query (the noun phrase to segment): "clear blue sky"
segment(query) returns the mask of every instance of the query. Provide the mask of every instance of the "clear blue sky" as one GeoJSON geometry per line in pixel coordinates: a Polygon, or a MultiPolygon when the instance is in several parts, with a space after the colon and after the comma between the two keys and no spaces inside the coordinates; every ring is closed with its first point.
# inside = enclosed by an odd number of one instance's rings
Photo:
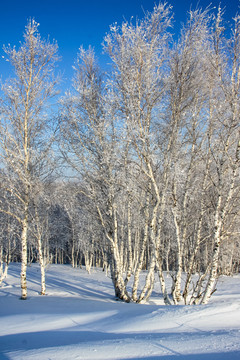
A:
{"type": "MultiPolygon", "coordinates": [[[[61,0],[2,0],[0,12],[0,76],[4,79],[9,76],[9,64],[5,62],[2,58],[3,53],[2,48],[3,44],[18,45],[22,38],[26,23],[29,18],[34,18],[40,25],[39,29],[42,37],[49,37],[57,41],[59,46],[59,50],[62,60],[59,66],[64,75],[66,86],[72,75],[72,66],[76,57],[78,50],[81,45],[85,47],[92,45],[104,63],[104,58],[101,54],[101,45],[104,35],[109,31],[109,27],[112,23],[116,22],[120,24],[124,19],[129,20],[131,16],[140,18],[144,15],[142,9],[151,11],[158,1],[152,0],[61,0]]],[[[204,8],[210,3],[218,8],[219,0],[171,0],[167,2],[173,6],[177,25],[186,18],[186,14],[192,4],[193,9],[198,5],[204,8]]],[[[221,0],[222,7],[226,6],[226,18],[231,19],[239,9],[240,0],[221,0]]]]}

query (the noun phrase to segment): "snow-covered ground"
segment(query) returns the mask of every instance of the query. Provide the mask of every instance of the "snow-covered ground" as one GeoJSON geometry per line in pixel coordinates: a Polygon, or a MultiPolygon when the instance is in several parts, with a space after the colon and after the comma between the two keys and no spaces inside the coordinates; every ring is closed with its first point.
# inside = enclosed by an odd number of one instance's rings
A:
{"type": "Polygon", "coordinates": [[[159,288],[156,284],[153,296],[148,304],[143,305],[133,304],[127,304],[115,301],[111,280],[100,270],[94,269],[90,275],[84,270],[73,269],[69,266],[57,265],[50,266],[47,272],[47,296],[39,296],[40,284],[40,270],[37,264],[28,268],[28,291],[29,299],[25,301],[19,300],[20,293],[19,278],[20,264],[10,264],[8,276],[0,289],[0,359],[36,360],[115,359],[142,359],[154,360],[158,359],[181,360],[218,360],[223,359],[240,360],[240,276],[222,277],[219,281],[217,289],[208,305],[202,306],[164,306],[159,299],[159,288]]]}

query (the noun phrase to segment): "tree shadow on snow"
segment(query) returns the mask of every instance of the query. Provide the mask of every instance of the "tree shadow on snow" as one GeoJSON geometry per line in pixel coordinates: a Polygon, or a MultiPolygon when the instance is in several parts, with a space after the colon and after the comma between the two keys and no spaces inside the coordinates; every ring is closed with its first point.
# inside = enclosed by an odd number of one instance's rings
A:
{"type": "MultiPolygon", "coordinates": [[[[111,294],[110,296],[108,292],[105,292],[99,289],[95,290],[94,288],[94,284],[92,278],[90,283],[86,285],[82,283],[76,285],[70,282],[69,280],[67,283],[63,280],[59,280],[53,279],[48,279],[47,282],[47,289],[50,292],[55,289],[59,289],[59,292],[64,291],[71,295],[79,295],[82,299],[87,298],[94,298],[94,300],[97,300],[102,301],[106,299],[111,299],[111,294]]],[[[112,292],[114,292],[113,289],[112,292]]],[[[97,285],[97,280],[96,283],[97,285]]]]}
{"type": "Polygon", "coordinates": [[[235,360],[239,360],[240,358],[240,352],[234,351],[233,352],[219,353],[208,353],[198,354],[180,355],[182,354],[176,355],[171,355],[155,356],[151,356],[131,358],[119,358],[117,359],[126,360],[230,360],[228,359],[235,360]]]}
{"type": "MultiPolygon", "coordinates": [[[[47,331],[24,333],[1,336],[0,339],[0,360],[9,360],[10,358],[7,354],[20,351],[46,350],[53,348],[61,348],[79,345],[79,351],[98,347],[100,352],[107,353],[108,349],[112,349],[112,345],[124,346],[125,350],[127,347],[126,343],[134,345],[136,342],[136,350],[141,342],[148,341],[148,348],[152,343],[152,349],[156,351],[156,348],[159,348],[159,352],[164,354],[146,356],[131,358],[131,360],[190,360],[240,360],[240,351],[225,352],[217,353],[193,354],[186,355],[179,352],[164,345],[164,341],[169,344],[169,339],[177,337],[183,338],[184,333],[143,333],[139,334],[135,333],[124,333],[120,334],[114,333],[109,333],[97,331],[87,331],[77,330],[75,331],[57,330],[47,331]],[[170,355],[164,355],[167,351],[170,355]]],[[[129,357],[125,358],[120,352],[113,355],[115,355],[117,359],[125,360],[129,360],[129,357]]],[[[188,338],[192,336],[189,333],[188,338]]],[[[221,331],[221,335],[225,334],[221,331]]]]}
{"type": "MultiPolygon", "coordinates": [[[[97,301],[103,301],[107,299],[112,300],[114,297],[114,290],[111,282],[105,281],[104,280],[99,283],[98,279],[89,278],[89,283],[87,278],[81,279],[81,273],[76,274],[74,279],[68,278],[59,278],[59,273],[58,275],[52,268],[50,272],[46,271],[46,293],[50,295],[52,291],[62,293],[63,291],[67,295],[74,296],[78,296],[82,299],[93,299],[97,301]]],[[[34,294],[39,292],[41,288],[41,277],[40,268],[37,264],[33,264],[33,266],[28,268],[27,276],[28,278],[28,285],[29,297],[31,297],[30,293],[33,292],[34,294]],[[39,286],[36,289],[35,285],[39,286]]],[[[20,275],[20,266],[18,263],[14,264],[10,263],[8,274],[18,279],[20,275]]],[[[18,281],[13,287],[19,287],[19,296],[20,294],[20,282],[18,281]]],[[[4,293],[4,288],[0,290],[4,293]]],[[[8,289],[5,294],[8,295],[8,289]]],[[[72,268],[68,267],[72,270],[72,268]]]]}

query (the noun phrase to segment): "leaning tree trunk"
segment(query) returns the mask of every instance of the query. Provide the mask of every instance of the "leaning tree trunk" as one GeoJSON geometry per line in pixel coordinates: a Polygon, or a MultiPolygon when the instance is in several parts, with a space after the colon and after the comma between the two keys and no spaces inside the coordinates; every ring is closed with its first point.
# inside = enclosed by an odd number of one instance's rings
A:
{"type": "MultiPolygon", "coordinates": [[[[221,233],[224,219],[230,205],[230,202],[233,196],[235,183],[237,176],[237,165],[232,170],[232,176],[230,185],[225,203],[221,210],[223,198],[220,192],[218,198],[217,206],[216,207],[214,229],[215,229],[214,234],[214,245],[212,257],[212,263],[210,273],[201,303],[203,304],[207,304],[212,294],[215,290],[216,282],[217,278],[217,274],[219,259],[220,246],[221,238],[221,233]]],[[[238,152],[237,153],[237,159],[236,163],[239,163],[238,152]]],[[[236,150],[240,149],[240,141],[236,150]]]]}
{"type": "Polygon", "coordinates": [[[99,217],[105,233],[105,235],[110,244],[111,254],[111,259],[110,263],[111,269],[111,275],[116,297],[117,299],[122,300],[126,302],[130,302],[130,297],[126,289],[126,285],[124,281],[123,274],[123,265],[122,263],[118,245],[118,224],[116,210],[116,206],[112,205],[110,208],[110,212],[112,216],[111,220],[113,228],[111,232],[108,231],[105,224],[100,208],[97,205],[97,209],[99,217]]]}
{"type": "Polygon", "coordinates": [[[139,296],[138,301],[139,303],[147,301],[151,295],[154,286],[155,278],[155,270],[157,263],[157,258],[159,246],[157,236],[157,220],[158,212],[160,204],[160,197],[159,192],[153,173],[152,168],[150,163],[148,163],[149,174],[155,191],[156,201],[152,213],[152,218],[150,224],[150,229],[149,233],[150,241],[150,261],[148,273],[145,280],[145,284],[139,296]]]}
{"type": "MultiPolygon", "coordinates": [[[[149,230],[149,191],[147,194],[145,210],[145,222],[143,239],[141,244],[139,260],[135,269],[134,280],[132,290],[132,300],[137,303],[138,298],[138,294],[137,294],[139,282],[139,278],[143,265],[147,242],[149,230]]],[[[150,190],[150,185],[149,188],[150,190]]]]}
{"type": "Polygon", "coordinates": [[[163,294],[163,298],[165,305],[171,305],[171,302],[167,292],[167,290],[164,275],[162,269],[162,261],[160,260],[160,256],[158,256],[158,260],[156,266],[157,266],[157,270],[160,283],[162,292],[163,294]]]}

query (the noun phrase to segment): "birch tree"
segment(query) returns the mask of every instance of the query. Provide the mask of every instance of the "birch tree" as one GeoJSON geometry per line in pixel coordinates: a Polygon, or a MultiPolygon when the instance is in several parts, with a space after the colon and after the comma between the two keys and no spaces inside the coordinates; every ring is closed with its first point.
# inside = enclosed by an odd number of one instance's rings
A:
{"type": "MultiPolygon", "coordinates": [[[[235,19],[236,26],[230,41],[223,38],[220,12],[215,21],[215,31],[213,31],[213,17],[209,10],[190,11],[190,17],[183,27],[179,41],[175,44],[171,43],[171,7],[161,3],[150,13],[145,13],[142,20],[124,22],[121,26],[113,25],[104,40],[104,48],[112,61],[112,68],[107,77],[103,77],[96,64],[93,50],[82,50],[75,68],[74,93],[67,96],[62,103],[62,149],[65,157],[76,172],[85,204],[96,225],[105,240],[104,245],[110,249],[111,271],[116,298],[141,303],[147,301],[152,293],[157,272],[165,304],[178,304],[183,301],[187,304],[207,303],[214,290],[219,269],[219,257],[221,253],[221,244],[235,234],[237,228],[239,212],[237,201],[239,194],[239,85],[239,17],[235,19]],[[172,290],[167,289],[164,272],[166,267],[172,278],[172,290]],[[138,285],[142,269],[146,270],[145,282],[142,288],[138,285]],[[186,271],[185,281],[183,275],[186,271]]],[[[90,236],[91,228],[85,232],[90,236]]]]}
{"type": "MultiPolygon", "coordinates": [[[[205,137],[204,124],[205,103],[207,98],[205,86],[206,80],[206,74],[204,70],[209,44],[209,27],[211,18],[208,11],[195,10],[189,12],[189,18],[183,27],[179,42],[173,49],[170,61],[170,65],[171,71],[169,81],[169,105],[167,111],[169,118],[169,130],[172,138],[169,158],[171,162],[171,169],[169,175],[170,179],[169,190],[171,194],[171,200],[169,204],[172,213],[173,225],[175,229],[175,236],[176,242],[175,248],[176,270],[172,272],[173,285],[172,290],[173,301],[176,304],[182,300],[181,287],[184,258],[187,263],[186,256],[186,248],[190,235],[193,231],[192,226],[200,221],[201,215],[199,215],[200,204],[198,203],[193,214],[194,201],[198,198],[199,184],[202,183],[202,174],[198,170],[202,165],[202,149],[205,137]]],[[[193,253],[198,251],[199,237],[191,250],[193,253]]],[[[193,262],[188,269],[190,275],[193,262]]],[[[195,256],[192,256],[191,261],[195,261],[195,256]]]]}
{"type": "Polygon", "coordinates": [[[9,182],[4,184],[3,190],[9,194],[11,198],[8,214],[17,220],[21,229],[22,260],[21,271],[21,299],[27,299],[27,283],[26,279],[27,263],[27,238],[30,218],[29,213],[31,201],[37,191],[36,179],[45,179],[51,169],[48,161],[51,147],[52,131],[49,120],[50,112],[50,100],[56,94],[55,87],[57,81],[53,72],[54,64],[58,58],[57,53],[57,44],[41,39],[38,29],[38,25],[34,20],[30,20],[25,28],[24,41],[19,48],[5,47],[4,50],[15,72],[15,78],[8,81],[2,86],[3,96],[0,109],[1,113],[0,135],[1,159],[4,169],[10,173],[9,182]]]}
{"type": "MultiPolygon", "coordinates": [[[[2,212],[0,215],[0,221],[1,225],[0,232],[0,286],[2,282],[7,276],[8,269],[10,262],[17,258],[18,252],[18,245],[19,235],[17,227],[16,221],[7,214],[2,212]]],[[[4,207],[5,204],[6,211],[8,208],[8,204],[6,200],[1,197],[1,202],[4,207]],[[3,204],[4,201],[4,206],[3,204]]]]}
{"type": "MultiPolygon", "coordinates": [[[[154,125],[159,114],[164,106],[163,101],[166,92],[168,47],[169,35],[168,29],[171,24],[171,8],[162,3],[154,7],[153,13],[146,13],[144,18],[135,24],[124,22],[121,27],[113,26],[110,33],[105,39],[105,48],[112,60],[114,65],[113,75],[116,87],[117,101],[127,132],[134,154],[141,175],[146,177],[147,181],[146,191],[151,191],[152,201],[154,205],[146,210],[146,223],[142,250],[144,255],[146,242],[149,242],[150,258],[145,285],[136,299],[137,278],[135,278],[134,289],[134,299],[138,302],[147,301],[153,289],[155,268],[157,263],[159,246],[157,222],[159,213],[164,214],[165,198],[164,190],[162,197],[157,177],[156,146],[154,132],[154,125]]],[[[139,276],[142,264],[142,259],[137,266],[135,275],[139,276]]]]}
{"type": "Polygon", "coordinates": [[[49,263],[50,259],[49,254],[49,241],[50,235],[49,222],[50,210],[52,203],[51,197],[53,192],[51,186],[42,184],[38,184],[38,192],[34,197],[31,202],[30,215],[31,220],[29,226],[28,234],[31,239],[30,243],[33,247],[37,249],[37,257],[36,261],[38,261],[40,266],[41,276],[41,288],[40,295],[46,295],[46,280],[45,271],[46,267],[49,263]]]}
{"type": "Polygon", "coordinates": [[[118,237],[119,233],[119,225],[116,204],[116,189],[120,186],[117,169],[119,169],[119,160],[120,152],[118,152],[119,146],[116,128],[114,107],[108,105],[111,100],[111,89],[106,90],[101,72],[97,64],[94,53],[92,49],[85,50],[81,48],[76,66],[76,73],[74,81],[75,94],[70,96],[63,101],[62,114],[62,135],[64,139],[64,152],[67,157],[69,162],[77,172],[80,177],[82,184],[82,192],[92,205],[93,212],[99,223],[112,250],[112,275],[116,296],[120,298],[128,301],[129,297],[124,284],[118,237]]]}
{"type": "Polygon", "coordinates": [[[240,79],[240,17],[236,15],[231,37],[228,41],[224,34],[224,28],[221,8],[219,7],[217,16],[215,20],[215,27],[213,35],[213,50],[211,60],[211,68],[212,72],[209,78],[209,87],[212,96],[210,98],[209,138],[208,145],[210,150],[212,167],[211,178],[212,189],[215,196],[213,202],[214,225],[213,232],[213,248],[210,272],[201,302],[202,304],[206,304],[215,289],[218,272],[219,257],[221,244],[223,240],[225,231],[227,233],[227,219],[230,217],[234,218],[240,214],[236,211],[236,201],[238,201],[240,161],[240,138],[239,121],[240,79]]]}

